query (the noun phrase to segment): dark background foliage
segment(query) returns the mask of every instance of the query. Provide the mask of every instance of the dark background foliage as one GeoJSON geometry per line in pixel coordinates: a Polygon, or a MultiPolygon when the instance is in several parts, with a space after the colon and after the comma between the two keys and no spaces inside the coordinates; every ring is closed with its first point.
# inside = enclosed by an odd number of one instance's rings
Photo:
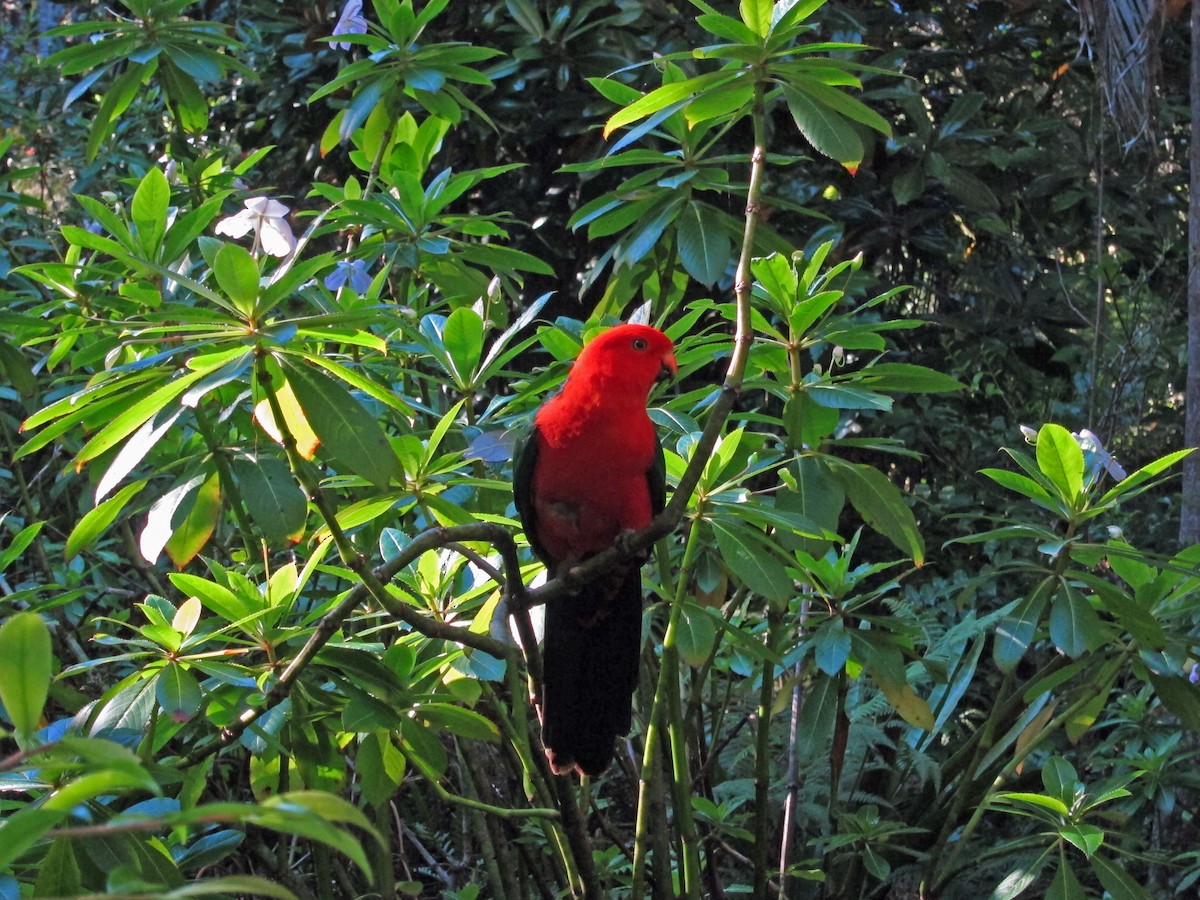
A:
{"type": "MultiPolygon", "coordinates": [[[[780,102],[682,150],[690,175],[654,197],[694,204],[700,225],[654,225],[655,208],[592,236],[580,213],[608,199],[624,210],[661,184],[624,185],[634,170],[597,165],[621,134],[601,135],[616,105],[595,78],[647,91],[709,69],[690,50],[714,43],[691,5],[657,0],[450,2],[403,52],[455,41],[496,52],[466,62],[477,82],[405,70],[346,136],[329,131],[334,115],[353,116],[365,81],[326,89],[374,48],[330,44],[337,5],[248,1],[139,4],[170,20],[215,23],[183,49],[211,42],[213,58],[166,53],[121,113],[103,116],[113,85],[143,59],[126,51],[64,75],[58,54],[89,39],[54,26],[141,18],[103,3],[0,3],[0,615],[4,647],[42,647],[26,610],[47,621],[55,679],[36,742],[9,708],[0,811],[29,848],[0,862],[0,896],[171,895],[193,879],[230,895],[270,892],[257,873],[299,896],[544,896],[599,884],[614,897],[637,892],[634,856],[648,842],[651,895],[841,897],[1187,896],[1200,876],[1195,818],[1197,554],[1179,548],[1176,482],[1089,483],[1070,504],[1071,433],[1090,429],[1130,474],[1181,446],[1185,340],[1187,89],[1185,15],[1165,20],[1153,137],[1124,146],[1103,111],[1094,67],[1066,4],[841,2],[816,9],[814,40],[862,43],[859,99],[890,125],[891,135],[842,117],[864,150],[858,164],[818,152],[780,102]],[[769,146],[754,253],[820,257],[815,286],[845,292],[800,350],[758,343],[728,437],[688,514],[697,540],[667,539],[647,570],[649,642],[635,734],[616,768],[581,798],[541,768],[515,657],[427,629],[465,625],[484,636],[497,593],[485,566],[501,566],[491,531],[463,536],[471,551],[406,552],[429,525],[507,527],[510,434],[563,375],[581,330],[646,307],[680,344],[681,384],[653,402],[669,451],[690,452],[731,354],[726,335],[755,137],[769,146]],[[90,441],[148,398],[138,372],[166,383],[204,369],[206,354],[236,349],[199,382],[205,391],[99,500],[127,434],[89,456],[90,441]],[[257,195],[284,201],[297,234],[313,223],[304,272],[255,256],[250,276],[218,261],[214,225],[257,195]],[[136,192],[172,168],[171,223],[196,215],[188,252],[150,264],[112,252],[106,208],[130,218],[136,192]],[[381,441],[362,458],[330,429],[316,458],[265,438],[258,423],[284,383],[309,421],[381,441]],[[363,147],[410,113],[417,124],[448,108],[459,112],[428,159],[372,157],[363,147]],[[681,687],[649,801],[637,779],[658,671],[681,687]],[[166,556],[140,553],[154,504],[179,489],[166,556]],[[269,312],[216,303],[242,292],[262,301],[258,276],[297,272],[269,312]],[[464,185],[411,234],[413,191],[464,185]],[[356,259],[375,280],[369,290],[328,288],[327,276],[356,259]],[[54,820],[37,817],[91,771],[106,777],[54,820]],[[928,366],[963,386],[906,371],[876,391],[873,365],[928,366]],[[841,398],[796,414],[795,398],[814,385],[841,398]],[[78,393],[81,413],[72,420],[38,412],[78,393]],[[398,588],[371,594],[369,569],[383,563],[398,588]],[[1059,422],[1028,449],[1019,427],[1059,422]],[[83,388],[121,382],[109,406],[83,388]],[[838,542],[794,534],[813,524],[841,535],[838,542]],[[980,472],[1018,467],[1034,486],[980,472]],[[697,228],[717,255],[688,255],[697,228]]],[[[631,146],[668,153],[682,142],[664,125],[631,146]]],[[[764,322],[787,331],[787,310],[756,294],[764,322]]]]}

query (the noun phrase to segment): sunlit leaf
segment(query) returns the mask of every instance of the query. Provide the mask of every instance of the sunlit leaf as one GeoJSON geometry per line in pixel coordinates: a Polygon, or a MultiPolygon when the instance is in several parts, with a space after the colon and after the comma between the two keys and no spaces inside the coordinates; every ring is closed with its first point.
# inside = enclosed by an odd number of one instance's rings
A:
{"type": "Polygon", "coordinates": [[[27,611],[14,614],[0,626],[0,699],[22,745],[26,744],[37,730],[48,695],[52,674],[53,655],[49,630],[39,614],[27,611]]]}
{"type": "Polygon", "coordinates": [[[1082,451],[1078,443],[1064,427],[1049,422],[1039,430],[1036,447],[1037,466],[1059,490],[1067,501],[1073,504],[1080,496],[1083,486],[1084,461],[1082,451]]]}
{"type": "MultiPolygon", "coordinates": [[[[295,443],[297,452],[305,459],[312,459],[320,442],[304,414],[289,383],[285,380],[276,388],[275,395],[281,409],[285,425],[295,443]]],[[[254,406],[254,419],[273,441],[279,444],[283,444],[283,434],[275,420],[270,401],[266,397],[254,406]]]]}
{"type": "Polygon", "coordinates": [[[100,503],[87,513],[77,522],[67,538],[64,549],[64,556],[68,560],[91,547],[117,519],[129,503],[146,485],[147,481],[139,481],[126,486],[112,497],[100,503]]]}
{"type": "Polygon", "coordinates": [[[182,568],[198,554],[208,542],[217,526],[223,506],[220,479],[217,472],[212,471],[184,506],[184,517],[174,527],[164,547],[169,557],[177,567],[182,568]]]}

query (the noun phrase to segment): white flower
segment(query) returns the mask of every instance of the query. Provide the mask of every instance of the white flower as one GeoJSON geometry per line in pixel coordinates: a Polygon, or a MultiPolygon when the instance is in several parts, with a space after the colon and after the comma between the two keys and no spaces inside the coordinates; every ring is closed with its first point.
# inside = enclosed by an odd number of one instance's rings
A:
{"type": "Polygon", "coordinates": [[[1104,447],[1098,437],[1088,429],[1083,429],[1079,433],[1071,433],[1085,455],[1085,463],[1089,471],[1089,478],[1093,482],[1098,480],[1102,470],[1118,481],[1124,480],[1127,476],[1126,472],[1104,447]]]}
{"type": "Polygon", "coordinates": [[[295,251],[296,241],[290,226],[285,217],[291,210],[283,204],[270,198],[253,198],[245,201],[245,210],[218,222],[215,233],[240,239],[253,231],[256,244],[271,256],[286,257],[295,251]]]}
{"type": "MultiPolygon", "coordinates": [[[[334,36],[346,34],[365,34],[368,29],[367,23],[362,13],[362,0],[347,0],[347,1],[332,32],[334,36]]],[[[351,49],[351,42],[337,41],[332,43],[332,47],[346,51],[351,49]]]]}

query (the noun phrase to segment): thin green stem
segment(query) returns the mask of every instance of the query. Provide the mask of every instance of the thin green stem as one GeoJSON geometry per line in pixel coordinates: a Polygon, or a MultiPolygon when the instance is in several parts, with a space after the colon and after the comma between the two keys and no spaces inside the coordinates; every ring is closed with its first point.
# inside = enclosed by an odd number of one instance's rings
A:
{"type": "Polygon", "coordinates": [[[767,652],[762,661],[761,680],[757,713],[755,765],[755,843],[753,855],[754,871],[754,897],[765,897],[767,890],[769,856],[768,851],[770,818],[769,814],[770,762],[770,723],[774,692],[774,669],[773,652],[781,618],[780,614],[773,607],[768,609],[768,623],[766,639],[767,652]]]}
{"type": "MultiPolygon", "coordinates": [[[[685,548],[676,594],[671,606],[667,627],[663,638],[661,662],[650,715],[647,721],[639,787],[635,835],[635,847],[632,877],[633,883],[632,900],[644,900],[646,855],[649,843],[651,780],[654,776],[661,735],[662,718],[669,704],[669,680],[678,681],[677,637],[682,610],[682,601],[687,585],[686,572],[690,571],[700,548],[700,521],[697,517],[692,522],[685,548]]],[[[681,811],[677,797],[676,817],[691,818],[690,799],[681,811]]],[[[680,773],[676,768],[676,781],[681,783],[685,792],[690,791],[691,777],[680,778],[680,773]]],[[[686,758],[683,762],[683,775],[687,776],[686,758]]],[[[698,854],[695,861],[696,869],[693,874],[698,874],[698,854]]],[[[698,891],[698,878],[694,884],[698,891]]]]}

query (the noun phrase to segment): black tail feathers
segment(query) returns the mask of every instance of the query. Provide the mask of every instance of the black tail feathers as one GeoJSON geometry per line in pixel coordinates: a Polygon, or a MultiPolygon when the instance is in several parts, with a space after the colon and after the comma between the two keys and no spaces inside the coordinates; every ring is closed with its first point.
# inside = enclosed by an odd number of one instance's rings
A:
{"type": "Polygon", "coordinates": [[[606,769],[613,758],[615,738],[627,734],[632,724],[631,701],[637,685],[641,645],[642,592],[640,568],[632,568],[612,579],[601,578],[582,587],[577,594],[547,603],[543,652],[542,739],[552,768],[558,775],[575,769],[595,777],[606,769]]]}

